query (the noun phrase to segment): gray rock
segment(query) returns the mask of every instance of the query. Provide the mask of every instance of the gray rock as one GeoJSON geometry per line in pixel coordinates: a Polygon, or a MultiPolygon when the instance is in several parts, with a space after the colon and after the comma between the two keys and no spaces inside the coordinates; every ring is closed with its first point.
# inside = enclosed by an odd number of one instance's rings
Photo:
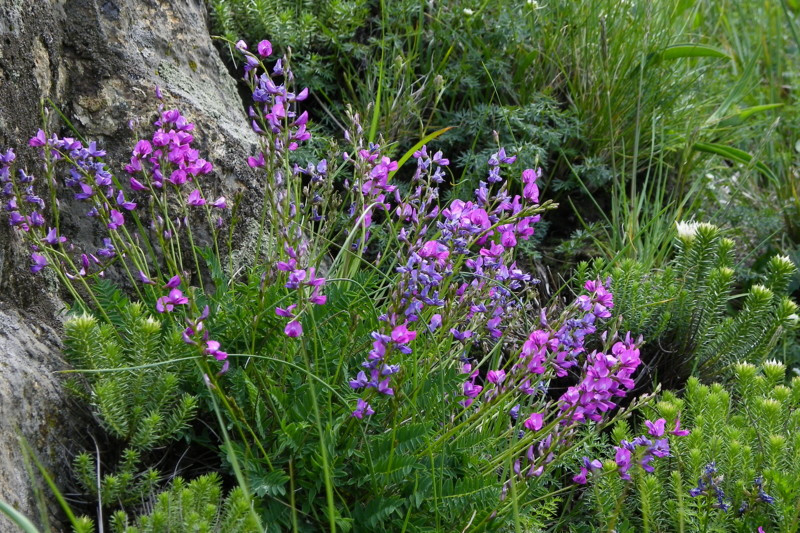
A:
{"type": "MultiPolygon", "coordinates": [[[[225,68],[209,36],[206,10],[202,0],[54,0],[50,1],[0,0],[0,148],[14,147],[20,163],[35,174],[38,170],[33,151],[27,148],[27,140],[42,124],[42,99],[51,99],[85,137],[97,141],[108,153],[107,161],[120,177],[137,137],[126,125],[131,119],[140,121],[139,135],[147,135],[158,103],[154,96],[154,85],[161,85],[167,107],[178,107],[197,127],[195,134],[201,155],[215,164],[215,172],[203,189],[231,197],[238,191],[244,196],[240,215],[253,218],[260,208],[261,187],[245,160],[255,151],[256,137],[248,126],[235,81],[225,68]]],[[[38,516],[29,478],[17,444],[18,431],[28,439],[45,465],[63,480],[75,447],[70,448],[71,428],[79,418],[68,406],[60,377],[52,372],[63,367],[58,347],[59,310],[63,307],[58,289],[49,276],[34,277],[28,272],[29,251],[3,218],[0,222],[0,487],[0,496],[30,517],[38,516]]],[[[66,230],[76,244],[94,248],[100,240],[79,212],[65,212],[66,230]]],[[[50,131],[69,132],[59,117],[52,112],[45,118],[50,131]]],[[[0,532],[12,527],[0,517],[0,532]]],[[[246,235],[236,241],[247,242],[246,235]]]]}

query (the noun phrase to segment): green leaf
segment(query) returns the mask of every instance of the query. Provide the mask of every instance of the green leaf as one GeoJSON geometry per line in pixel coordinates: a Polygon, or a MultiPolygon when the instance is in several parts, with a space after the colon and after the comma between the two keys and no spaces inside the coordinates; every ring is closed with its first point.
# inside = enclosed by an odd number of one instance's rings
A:
{"type": "Polygon", "coordinates": [[[30,520],[15,509],[9,504],[2,500],[0,500],[0,513],[4,514],[25,533],[39,533],[39,531],[30,520]]]}
{"type": "Polygon", "coordinates": [[[720,50],[710,46],[699,44],[686,43],[684,44],[677,44],[668,46],[655,55],[657,60],[668,60],[680,58],[699,57],[710,57],[730,59],[732,58],[720,50]]]}
{"type": "Polygon", "coordinates": [[[440,136],[453,128],[453,126],[449,126],[436,131],[424,137],[404,154],[398,161],[398,169],[390,173],[389,180],[396,173],[413,154],[423,146],[432,140],[440,136]]]}
{"type": "Polygon", "coordinates": [[[738,125],[754,114],[782,107],[784,103],[774,103],[772,104],[766,104],[748,107],[741,110],[734,114],[727,117],[718,124],[719,127],[729,127],[738,125]]]}
{"type": "Polygon", "coordinates": [[[712,143],[696,142],[692,148],[697,151],[719,155],[739,163],[746,165],[752,164],[758,171],[776,185],[780,182],[777,177],[771,169],[763,163],[759,161],[753,162],[754,159],[752,155],[742,150],[718,143],[712,143]]]}

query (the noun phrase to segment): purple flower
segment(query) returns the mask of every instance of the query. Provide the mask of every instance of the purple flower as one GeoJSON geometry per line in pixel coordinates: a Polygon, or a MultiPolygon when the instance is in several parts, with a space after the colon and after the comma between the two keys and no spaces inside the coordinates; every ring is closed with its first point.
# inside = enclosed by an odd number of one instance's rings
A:
{"type": "Polygon", "coordinates": [[[628,472],[631,466],[631,459],[632,455],[630,450],[629,450],[624,447],[616,447],[615,461],[618,467],[620,475],[623,479],[630,480],[630,475],[628,472]]]}
{"type": "Polygon", "coordinates": [[[175,275],[162,287],[172,289],[177,288],[181,283],[181,279],[179,275],[175,275]]]}
{"type": "Polygon", "coordinates": [[[157,283],[151,279],[142,271],[138,271],[138,275],[141,282],[145,284],[151,285],[155,285],[157,283]]]}
{"type": "Polygon", "coordinates": [[[116,198],[116,201],[119,206],[129,211],[134,209],[138,206],[136,203],[125,200],[123,192],[120,190],[116,198]]]}
{"type": "Polygon", "coordinates": [[[108,224],[108,229],[115,230],[120,227],[125,223],[123,214],[115,209],[112,209],[110,213],[110,221],[108,224]]]}
{"type": "Polygon", "coordinates": [[[368,386],[368,379],[364,371],[360,371],[357,375],[356,379],[348,381],[351,388],[356,389],[362,388],[368,386]]]}
{"type": "Polygon", "coordinates": [[[172,289],[169,294],[169,295],[161,297],[157,300],[156,308],[159,313],[169,312],[173,311],[175,305],[184,305],[188,304],[188,298],[184,296],[180,289],[172,289]]]}
{"type": "Polygon", "coordinates": [[[365,401],[359,398],[357,404],[357,408],[353,411],[351,416],[356,417],[354,418],[362,419],[364,415],[371,416],[374,412],[373,408],[365,401]]]}
{"type": "Polygon", "coordinates": [[[302,336],[303,332],[302,326],[300,322],[296,320],[293,320],[288,323],[284,329],[284,333],[289,337],[296,338],[302,336]]]}
{"type": "Polygon", "coordinates": [[[666,421],[662,417],[654,422],[647,420],[645,421],[645,425],[647,426],[649,434],[655,437],[660,437],[664,435],[666,421]]]}
{"type": "Polygon", "coordinates": [[[55,244],[66,242],[66,237],[58,236],[56,228],[49,228],[47,235],[41,240],[51,245],[57,245],[55,244]]]}
{"type": "Polygon", "coordinates": [[[386,395],[393,396],[394,393],[393,389],[389,387],[390,377],[388,377],[377,384],[377,388],[378,392],[386,395]]]}
{"type": "Polygon", "coordinates": [[[31,270],[32,273],[37,273],[43,269],[48,263],[46,257],[36,253],[32,253],[31,256],[32,261],[31,270]]]}
{"type": "Polygon", "coordinates": [[[258,53],[263,57],[271,56],[272,52],[272,48],[271,43],[267,40],[263,40],[258,43],[257,48],[258,53]]]}
{"type": "Polygon", "coordinates": [[[33,147],[41,147],[46,145],[47,141],[45,133],[42,129],[39,129],[36,135],[29,140],[29,145],[33,147]]]}
{"type": "Polygon", "coordinates": [[[221,196],[212,202],[209,202],[209,205],[216,208],[221,209],[226,209],[227,207],[226,198],[223,196],[221,196]]]}
{"type": "Polygon", "coordinates": [[[206,201],[202,197],[199,190],[196,189],[190,193],[187,199],[187,204],[194,206],[201,206],[206,204],[206,201]]]}
{"type": "Polygon", "coordinates": [[[543,415],[540,413],[532,413],[524,423],[525,428],[531,431],[537,431],[541,429],[543,425],[543,415]]]}

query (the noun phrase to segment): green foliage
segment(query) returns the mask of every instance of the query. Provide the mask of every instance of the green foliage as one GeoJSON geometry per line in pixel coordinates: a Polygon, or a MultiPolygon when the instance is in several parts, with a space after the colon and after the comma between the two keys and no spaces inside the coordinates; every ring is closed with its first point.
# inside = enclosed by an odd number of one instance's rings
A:
{"type": "MultiPolygon", "coordinates": [[[[797,322],[797,305],[786,296],[789,282],[796,270],[792,262],[785,256],[775,256],[768,261],[758,283],[754,284],[743,295],[734,295],[735,280],[733,259],[735,243],[723,236],[722,230],[710,224],[680,223],[678,227],[677,252],[673,260],[662,270],[653,270],[641,261],[623,260],[605,270],[612,276],[615,301],[615,312],[622,320],[622,328],[649,340],[642,353],[657,369],[656,377],[663,383],[676,385],[691,372],[707,378],[730,374],[731,365],[738,361],[762,362],[769,357],[783,335],[795,329],[797,322]]],[[[597,272],[604,271],[604,263],[599,262],[594,267],[597,272]]]]}
{"type": "Polygon", "coordinates": [[[167,531],[177,533],[187,532],[248,533],[262,531],[262,527],[252,509],[252,502],[241,488],[235,488],[223,499],[220,476],[213,474],[206,474],[187,483],[180,476],[173,479],[171,487],[155,496],[150,511],[140,515],[132,521],[123,510],[112,514],[110,530],[114,533],[159,533],[167,531]]]}
{"type": "Polygon", "coordinates": [[[73,462],[73,471],[81,487],[90,494],[96,496],[103,505],[107,507],[134,505],[146,500],[157,488],[161,477],[158,471],[152,468],[141,471],[141,455],[136,449],[126,448],[123,452],[115,473],[111,474],[105,474],[98,480],[97,466],[94,457],[85,452],[76,456],[73,462]]]}
{"type": "Polygon", "coordinates": [[[679,417],[682,427],[691,431],[690,436],[670,438],[672,456],[657,463],[653,475],[637,469],[632,482],[625,482],[615,473],[616,464],[607,460],[603,473],[593,478],[583,500],[589,507],[586,511],[599,518],[595,523],[604,530],[615,528],[619,531],[657,531],[666,532],[701,531],[750,532],[762,526],[765,531],[796,532],[800,519],[800,489],[796,482],[800,473],[800,378],[794,377],[787,387],[784,364],[769,360],[759,368],[746,362],[734,365],[734,379],[728,389],[718,384],[707,386],[692,377],[687,383],[684,399],[667,391],[647,414],[652,418],[664,417],[669,431],[679,417]],[[710,465],[715,469],[714,482],[723,492],[721,507],[718,492],[697,490],[692,497],[691,489],[704,489],[700,482],[710,465]]]}
{"type": "MultiPolygon", "coordinates": [[[[452,413],[452,406],[440,399],[460,387],[462,378],[434,344],[419,351],[418,370],[409,366],[402,395],[406,399],[362,422],[351,417],[352,396],[340,397],[341,384],[354,374],[366,347],[372,343],[369,333],[378,326],[375,302],[368,296],[379,288],[377,275],[361,271],[353,281],[329,285],[327,304],[314,310],[312,341],[306,348],[280,334],[282,324],[259,310],[271,310],[284,299],[286,291],[274,285],[261,292],[261,276],[254,274],[248,282],[235,284],[225,297],[227,312],[214,320],[213,328],[232,351],[246,351],[250,364],[234,366],[227,376],[231,409],[225,413],[232,427],[242,430],[234,440],[237,454],[268,531],[284,531],[297,527],[301,532],[327,528],[324,476],[328,475],[336,489],[336,528],[345,531],[418,530],[445,530],[455,523],[459,529],[487,521],[498,505],[503,481],[480,460],[489,450],[502,451],[509,447],[505,426],[457,435],[443,447],[434,447],[452,413]],[[255,322],[254,340],[241,337],[240,317],[264,317],[255,322]],[[326,472],[320,447],[324,445],[329,463],[326,472]]],[[[524,506],[524,523],[531,532],[544,525],[557,510],[558,499],[548,499],[546,505],[524,506]]],[[[527,484],[518,481],[518,490],[544,496],[550,478],[546,475],[527,484]]],[[[496,518],[494,524],[512,524],[514,518],[507,511],[496,518]]]]}
{"type": "Polygon", "coordinates": [[[141,302],[132,303],[112,291],[112,297],[101,297],[112,323],[104,323],[86,314],[69,319],[65,325],[65,352],[69,361],[76,367],[84,371],[84,381],[73,385],[74,390],[82,391],[95,408],[101,424],[112,435],[138,450],[148,450],[180,437],[194,417],[197,407],[197,397],[182,390],[191,364],[185,361],[161,367],[152,365],[187,357],[191,355],[179,332],[150,316],[141,302]]]}

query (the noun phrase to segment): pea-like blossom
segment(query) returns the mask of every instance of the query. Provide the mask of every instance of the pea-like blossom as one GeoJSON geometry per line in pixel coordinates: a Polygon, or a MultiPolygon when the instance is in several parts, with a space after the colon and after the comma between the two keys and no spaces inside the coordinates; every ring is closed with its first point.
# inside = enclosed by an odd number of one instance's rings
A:
{"type": "Polygon", "coordinates": [[[168,295],[158,298],[156,305],[156,309],[160,313],[170,312],[174,310],[174,306],[179,305],[184,305],[188,304],[188,298],[184,296],[183,292],[179,289],[175,288],[170,291],[168,295]]]}
{"type": "Polygon", "coordinates": [[[271,43],[267,40],[263,40],[258,43],[257,48],[258,54],[263,57],[266,57],[272,55],[272,47],[271,43]]]}
{"type": "Polygon", "coordinates": [[[302,324],[298,320],[293,320],[288,323],[285,327],[284,332],[288,337],[296,338],[302,336],[303,332],[302,324]]]}

